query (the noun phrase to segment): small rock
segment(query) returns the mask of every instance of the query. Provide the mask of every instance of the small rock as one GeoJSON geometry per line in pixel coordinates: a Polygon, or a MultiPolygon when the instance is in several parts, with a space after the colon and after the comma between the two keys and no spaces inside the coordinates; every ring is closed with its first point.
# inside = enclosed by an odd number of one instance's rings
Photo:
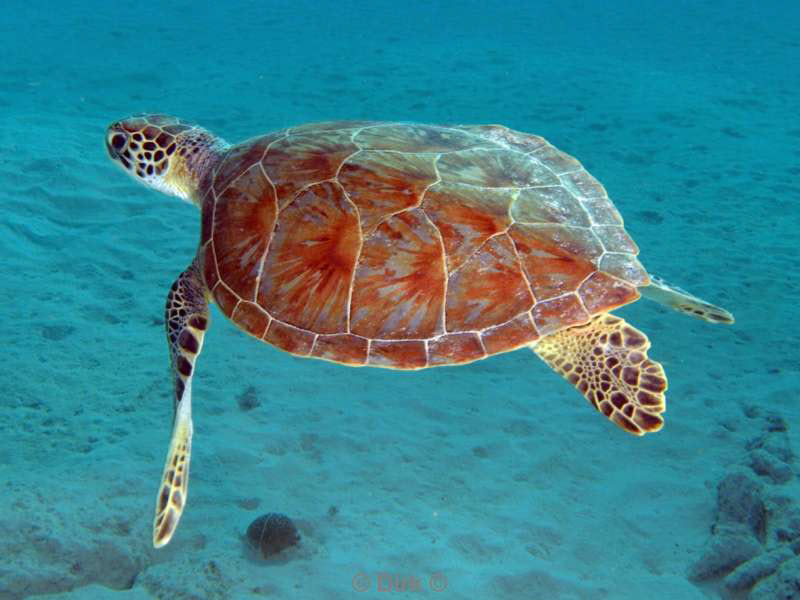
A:
{"type": "Polygon", "coordinates": [[[752,587],[760,580],[774,573],[780,566],[784,562],[792,558],[795,554],[787,547],[780,547],[770,552],[762,554],[740,565],[727,576],[724,581],[725,587],[730,591],[739,591],[748,589],[752,587]]]}
{"type": "Polygon", "coordinates": [[[718,494],[717,501],[718,510],[717,519],[717,526],[723,526],[729,524],[743,524],[760,540],[764,539],[766,513],[763,497],[763,485],[744,473],[732,473],[721,479],[717,489],[718,494]]]}
{"type": "Polygon", "coordinates": [[[768,477],[775,483],[784,483],[788,481],[792,478],[793,474],[792,468],[786,463],[780,460],[773,455],[762,449],[756,449],[750,452],[750,466],[755,473],[762,476],[768,477]]]}
{"type": "Polygon", "coordinates": [[[762,553],[762,547],[753,536],[741,529],[723,530],[710,538],[702,555],[689,569],[688,577],[695,581],[701,581],[723,576],[730,572],[743,563],[762,553]]]}
{"type": "Polygon", "coordinates": [[[748,597],[749,600],[800,600],[800,557],[794,557],[782,564],[776,573],[760,581],[753,589],[748,597]]]}
{"type": "Polygon", "coordinates": [[[767,430],[771,432],[783,432],[788,431],[788,425],[786,421],[783,417],[775,413],[771,413],[765,416],[765,420],[767,424],[767,430]]]}
{"type": "Polygon", "coordinates": [[[749,405],[745,406],[743,410],[746,417],[753,419],[759,417],[761,412],[760,408],[755,405],[749,405]]]}
{"type": "Polygon", "coordinates": [[[250,546],[264,558],[268,558],[300,542],[300,536],[294,524],[290,518],[282,514],[276,513],[268,513],[255,519],[247,529],[246,537],[250,546]]]}
{"type": "Polygon", "coordinates": [[[794,459],[794,455],[786,432],[778,431],[763,433],[748,440],[745,446],[747,450],[763,449],[777,458],[787,463],[791,463],[794,459]]]}
{"type": "Polygon", "coordinates": [[[781,516],[779,522],[775,523],[774,530],[777,540],[781,542],[791,542],[800,538],[800,510],[794,509],[786,514],[781,516]]]}
{"type": "Polygon", "coordinates": [[[246,510],[255,510],[260,504],[260,499],[256,497],[250,497],[246,498],[241,498],[237,499],[237,505],[246,510]]]}
{"type": "Polygon", "coordinates": [[[250,384],[238,397],[237,400],[239,406],[242,411],[249,411],[260,406],[261,402],[258,397],[256,388],[250,384]]]}
{"type": "Polygon", "coordinates": [[[42,336],[46,339],[52,341],[62,341],[74,332],[76,328],[74,326],[57,324],[55,325],[44,325],[41,329],[42,336]]]}
{"type": "Polygon", "coordinates": [[[766,438],[763,448],[778,459],[786,463],[792,463],[794,459],[794,454],[790,446],[788,436],[784,433],[770,433],[766,438]]]}

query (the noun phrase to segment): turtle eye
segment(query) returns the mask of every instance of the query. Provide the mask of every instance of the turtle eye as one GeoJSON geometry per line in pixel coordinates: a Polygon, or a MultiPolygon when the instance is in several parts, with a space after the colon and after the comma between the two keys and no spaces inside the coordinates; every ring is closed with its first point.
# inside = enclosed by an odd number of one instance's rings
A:
{"type": "Polygon", "coordinates": [[[115,150],[119,151],[125,146],[126,140],[124,135],[119,133],[113,135],[111,139],[111,145],[115,150]]]}
{"type": "Polygon", "coordinates": [[[118,159],[123,152],[128,142],[128,136],[124,133],[112,130],[109,134],[106,141],[108,154],[113,159],[118,159]]]}

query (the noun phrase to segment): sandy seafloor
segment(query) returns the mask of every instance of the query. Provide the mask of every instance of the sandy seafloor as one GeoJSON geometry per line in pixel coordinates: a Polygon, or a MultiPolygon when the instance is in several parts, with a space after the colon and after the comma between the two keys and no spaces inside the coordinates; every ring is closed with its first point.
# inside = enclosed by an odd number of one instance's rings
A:
{"type": "Polygon", "coordinates": [[[0,338],[4,347],[0,370],[0,598],[138,599],[327,599],[400,597],[589,600],[747,598],[747,589],[729,597],[718,579],[699,583],[686,576],[707,549],[717,514],[717,484],[731,473],[742,473],[761,487],[766,519],[765,553],[779,545],[773,522],[800,501],[796,465],[788,453],[789,478],[780,484],[752,470],[754,442],[775,422],[786,423],[783,447],[800,451],[798,372],[800,177],[800,10],[791,2],[518,3],[454,2],[245,2],[213,8],[197,2],[137,3],[116,9],[100,2],[55,3],[10,1],[3,9],[0,75],[0,338]],[[113,120],[139,111],[172,113],[197,121],[230,141],[304,122],[343,118],[395,119],[447,123],[500,123],[544,136],[585,164],[608,188],[650,271],[730,309],[738,321],[730,328],[684,318],[644,300],[619,312],[648,335],[670,378],[666,427],[658,434],[635,439],[614,427],[526,349],[458,368],[407,373],[349,368],[289,356],[240,333],[216,309],[194,383],[195,435],[189,503],[175,539],[165,550],[150,548],[152,511],[171,423],[170,383],[161,312],[168,287],[193,256],[201,222],[195,208],[138,186],[111,164],[104,152],[104,127],[113,120]],[[304,540],[280,560],[265,563],[248,552],[241,537],[252,518],[276,510],[297,520],[304,540]],[[419,591],[379,589],[382,572],[421,583],[419,591]],[[240,408],[243,395],[259,404],[252,411],[240,408]]]}

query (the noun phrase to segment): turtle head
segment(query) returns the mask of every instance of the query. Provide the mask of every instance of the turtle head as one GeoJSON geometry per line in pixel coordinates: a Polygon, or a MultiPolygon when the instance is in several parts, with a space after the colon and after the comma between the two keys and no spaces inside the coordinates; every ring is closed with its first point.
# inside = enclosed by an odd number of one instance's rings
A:
{"type": "Polygon", "coordinates": [[[198,205],[201,201],[199,190],[204,179],[209,176],[227,148],[227,144],[204,129],[176,118],[162,115],[140,115],[114,122],[108,128],[106,134],[106,147],[110,158],[137,180],[148,186],[198,205]]]}

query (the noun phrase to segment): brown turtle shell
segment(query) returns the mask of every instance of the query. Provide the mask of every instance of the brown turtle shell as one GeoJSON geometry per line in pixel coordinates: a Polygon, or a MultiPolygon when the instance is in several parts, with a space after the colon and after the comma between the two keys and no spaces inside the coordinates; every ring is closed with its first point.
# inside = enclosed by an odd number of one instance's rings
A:
{"type": "Polygon", "coordinates": [[[411,369],[468,362],[528,344],[546,335],[639,298],[636,288],[650,281],[636,258],[637,250],[605,190],[578,162],[540,138],[497,126],[436,126],[388,123],[336,122],[302,126],[252,139],[230,149],[203,191],[200,257],[207,286],[221,310],[245,331],[288,352],[349,364],[411,369]]]}

